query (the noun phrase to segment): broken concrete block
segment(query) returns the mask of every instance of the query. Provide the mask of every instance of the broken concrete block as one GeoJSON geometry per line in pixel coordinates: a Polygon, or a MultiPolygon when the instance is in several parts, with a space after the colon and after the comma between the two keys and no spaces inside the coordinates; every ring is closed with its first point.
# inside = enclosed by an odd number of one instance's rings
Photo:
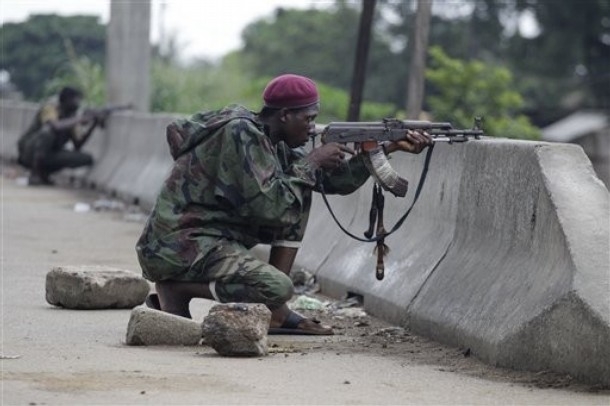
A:
{"type": "Polygon", "coordinates": [[[127,330],[126,341],[126,345],[142,345],[146,346],[159,345],[190,346],[201,344],[202,336],[202,330],[201,323],[165,312],[149,308],[145,306],[138,306],[132,310],[127,330]]]}
{"type": "Polygon", "coordinates": [[[259,356],[268,354],[268,345],[267,334],[271,317],[271,313],[267,307],[261,304],[241,303],[216,304],[204,319],[202,326],[205,341],[221,355],[226,356],[259,356]]]}
{"type": "Polygon", "coordinates": [[[121,308],[131,308],[143,303],[150,289],[149,283],[139,275],[127,270],[101,266],[63,266],[54,268],[46,275],[46,301],[51,304],[71,309],[98,309],[121,308]]]}

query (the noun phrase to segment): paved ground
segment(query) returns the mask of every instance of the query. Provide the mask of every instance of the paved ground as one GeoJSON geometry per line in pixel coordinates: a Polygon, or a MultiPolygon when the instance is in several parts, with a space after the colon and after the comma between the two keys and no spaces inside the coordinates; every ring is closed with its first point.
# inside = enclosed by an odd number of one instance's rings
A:
{"type": "MultiPolygon", "coordinates": [[[[141,217],[121,211],[78,211],[103,197],[96,193],[66,188],[32,188],[20,186],[15,169],[4,167],[1,182],[1,231],[2,273],[0,296],[2,306],[1,389],[0,405],[185,404],[543,404],[561,405],[610,404],[610,391],[573,382],[569,377],[545,373],[524,373],[491,368],[464,354],[465,350],[448,348],[399,330],[388,329],[388,325],[367,316],[338,318],[323,312],[315,315],[335,326],[340,335],[329,338],[310,338],[296,337],[272,338],[271,355],[261,358],[223,358],[207,347],[130,347],[123,344],[130,310],[76,311],[54,308],[45,302],[45,275],[55,265],[106,265],[139,271],[133,247],[142,227],[141,217]]],[[[200,300],[193,305],[193,313],[201,320],[211,303],[200,300]]]]}

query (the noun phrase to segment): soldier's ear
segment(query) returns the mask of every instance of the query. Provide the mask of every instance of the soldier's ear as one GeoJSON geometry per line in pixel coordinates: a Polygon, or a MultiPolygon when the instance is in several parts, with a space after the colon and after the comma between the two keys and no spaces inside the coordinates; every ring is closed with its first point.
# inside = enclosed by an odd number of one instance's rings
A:
{"type": "Polygon", "coordinates": [[[279,120],[283,123],[285,123],[287,120],[287,116],[289,113],[289,109],[285,108],[281,108],[279,111],[279,120]]]}

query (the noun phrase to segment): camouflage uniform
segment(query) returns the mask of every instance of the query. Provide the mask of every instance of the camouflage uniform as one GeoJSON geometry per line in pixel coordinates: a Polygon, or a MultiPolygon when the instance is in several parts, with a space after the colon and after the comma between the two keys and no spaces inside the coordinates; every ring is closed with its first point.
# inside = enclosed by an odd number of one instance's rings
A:
{"type": "Polygon", "coordinates": [[[158,196],[154,207],[136,247],[144,277],[151,281],[171,280],[210,283],[215,298],[222,302],[251,302],[266,303],[272,310],[284,304],[292,296],[292,283],[286,275],[270,265],[253,257],[247,250],[260,243],[297,246],[304,234],[311,202],[311,192],[321,181],[326,192],[345,194],[353,192],[367,180],[368,173],[361,158],[353,158],[332,173],[315,172],[308,162],[302,149],[290,149],[282,142],[274,146],[256,115],[242,106],[232,105],[221,110],[196,114],[189,119],[177,120],[168,126],[168,140],[175,163],[158,196]]]}
{"type": "Polygon", "coordinates": [[[29,127],[18,141],[18,163],[30,169],[34,163],[34,157],[38,154],[42,155],[41,169],[48,173],[54,172],[64,168],[75,168],[92,164],[93,160],[90,154],[79,151],[63,149],[69,141],[78,138],[81,128],[77,125],[67,130],[53,130],[47,123],[71,117],[61,115],[58,101],[50,100],[40,108],[29,127]]]}

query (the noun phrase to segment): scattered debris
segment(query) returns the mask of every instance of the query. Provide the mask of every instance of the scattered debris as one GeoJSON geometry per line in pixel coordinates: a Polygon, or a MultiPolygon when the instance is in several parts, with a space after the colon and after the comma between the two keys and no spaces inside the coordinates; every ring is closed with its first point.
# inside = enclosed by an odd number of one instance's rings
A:
{"type": "Polygon", "coordinates": [[[126,344],[132,346],[153,346],[157,345],[174,346],[193,346],[200,345],[203,333],[201,323],[187,318],[178,316],[142,305],[134,308],[131,313],[127,327],[126,344]]]}
{"type": "Polygon", "coordinates": [[[121,308],[132,308],[143,303],[150,289],[149,283],[140,274],[128,270],[105,266],[83,265],[73,266],[55,266],[46,274],[45,297],[49,304],[70,309],[98,309],[121,308]]]}
{"type": "Polygon", "coordinates": [[[332,311],[331,310],[332,315],[336,318],[342,319],[343,318],[363,318],[368,316],[366,312],[361,308],[341,308],[343,309],[339,309],[332,311]]]}
{"type": "Polygon", "coordinates": [[[18,186],[28,186],[29,183],[28,178],[29,177],[17,177],[15,180],[15,184],[18,186]]]}
{"type": "Polygon", "coordinates": [[[91,205],[87,203],[81,202],[77,202],[74,206],[74,212],[79,213],[85,213],[90,211],[91,209],[91,205]]]}
{"type": "Polygon", "coordinates": [[[292,280],[294,285],[294,290],[295,294],[299,295],[308,294],[312,294],[316,293],[320,291],[320,287],[316,280],[316,278],[314,274],[302,268],[298,270],[294,270],[289,274],[292,280]]]}
{"type": "Polygon", "coordinates": [[[123,220],[128,222],[143,223],[147,220],[148,216],[147,214],[140,212],[128,212],[130,213],[125,213],[123,216],[123,220]]]}
{"type": "Polygon", "coordinates": [[[0,354],[0,359],[4,360],[17,359],[21,358],[23,356],[19,355],[10,355],[0,354]]]}
{"type": "Polygon", "coordinates": [[[103,198],[93,201],[92,208],[96,211],[123,211],[126,207],[125,203],[118,200],[114,200],[103,198]]]}
{"type": "Polygon", "coordinates": [[[326,309],[327,303],[310,296],[300,295],[288,305],[293,310],[321,310],[326,309]]]}
{"type": "Polygon", "coordinates": [[[267,333],[272,314],[267,307],[261,304],[247,303],[226,303],[213,306],[203,322],[202,327],[206,343],[223,356],[261,356],[269,354],[267,333]]]}
{"type": "Polygon", "coordinates": [[[405,329],[401,327],[397,327],[391,326],[393,327],[389,327],[383,328],[375,332],[374,335],[387,337],[390,336],[398,336],[407,335],[405,329]]]}

